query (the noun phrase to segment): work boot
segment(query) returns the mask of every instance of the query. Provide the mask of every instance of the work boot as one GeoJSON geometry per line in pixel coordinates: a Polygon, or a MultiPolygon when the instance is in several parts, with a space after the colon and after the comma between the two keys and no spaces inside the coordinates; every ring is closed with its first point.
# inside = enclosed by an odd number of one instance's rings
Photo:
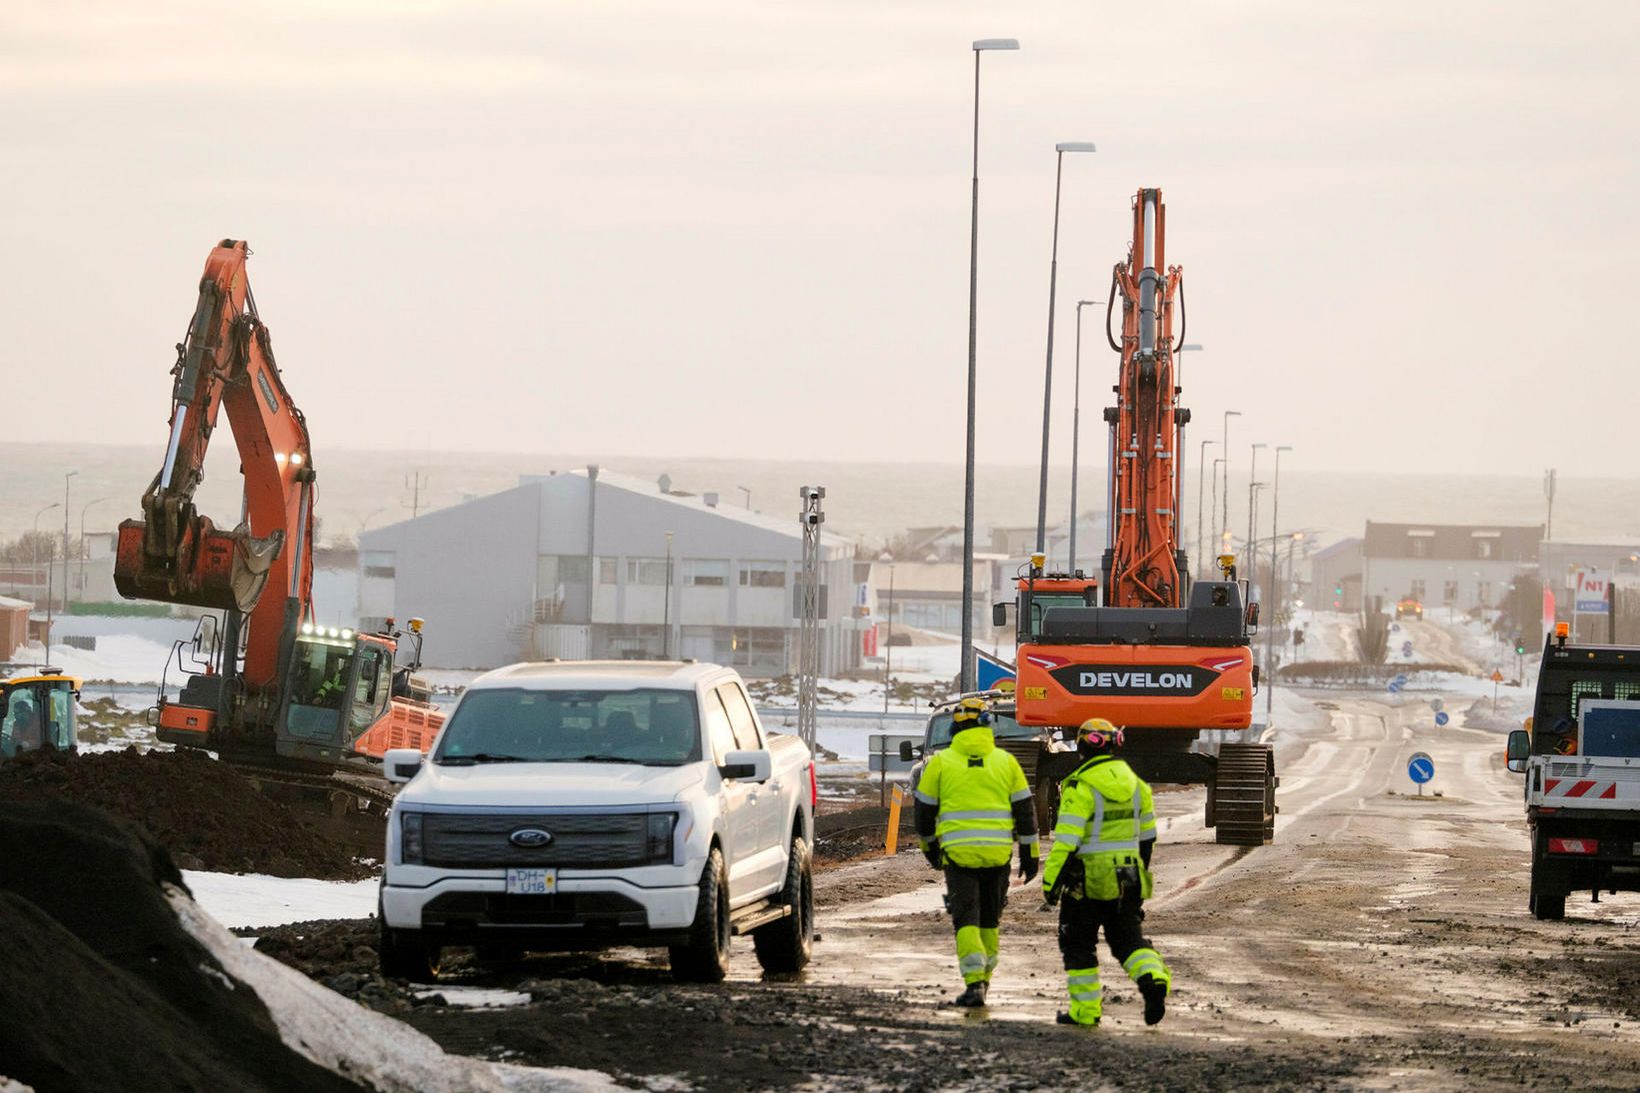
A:
{"type": "Polygon", "coordinates": [[[1137,984],[1144,1001],[1144,1020],[1147,1026],[1157,1025],[1165,1015],[1165,1003],[1168,990],[1167,985],[1152,976],[1144,976],[1137,984]]]}
{"type": "Polygon", "coordinates": [[[964,1008],[978,1008],[986,1005],[986,984],[982,982],[976,982],[967,985],[965,991],[952,1002],[954,1006],[964,1008]]]}
{"type": "Polygon", "coordinates": [[[1098,1019],[1084,1025],[1076,1020],[1069,1012],[1062,1011],[1056,1014],[1056,1023],[1063,1025],[1082,1025],[1082,1027],[1093,1028],[1098,1027],[1099,1023],[1098,1019]]]}

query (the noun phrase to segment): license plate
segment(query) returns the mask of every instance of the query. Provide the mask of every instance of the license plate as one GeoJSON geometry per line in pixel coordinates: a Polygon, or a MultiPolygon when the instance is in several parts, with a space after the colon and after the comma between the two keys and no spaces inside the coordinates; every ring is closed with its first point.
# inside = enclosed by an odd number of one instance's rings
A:
{"type": "Polygon", "coordinates": [[[546,868],[508,868],[506,878],[506,894],[531,895],[546,895],[556,892],[557,870],[546,868]]]}

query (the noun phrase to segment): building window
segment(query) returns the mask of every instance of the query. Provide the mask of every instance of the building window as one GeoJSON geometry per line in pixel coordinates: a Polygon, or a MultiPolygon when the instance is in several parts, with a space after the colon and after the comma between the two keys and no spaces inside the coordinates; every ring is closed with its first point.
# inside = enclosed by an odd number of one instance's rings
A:
{"type": "Polygon", "coordinates": [[[396,572],[394,551],[363,551],[359,556],[363,577],[370,578],[394,579],[396,572]]]}
{"type": "Polygon", "coordinates": [[[729,564],[728,560],[704,559],[685,559],[683,566],[682,583],[686,585],[713,587],[723,587],[727,585],[729,573],[729,564]]]}
{"type": "Polygon", "coordinates": [[[1418,558],[1427,558],[1431,556],[1432,537],[1408,537],[1408,556],[1418,558]]]}
{"type": "Polygon", "coordinates": [[[1413,579],[1410,583],[1409,595],[1411,599],[1423,603],[1425,596],[1425,583],[1423,579],[1413,579]]]}
{"type": "Polygon", "coordinates": [[[1498,541],[1490,538],[1476,538],[1474,542],[1476,558],[1485,560],[1497,558],[1498,541]]]}
{"type": "Polygon", "coordinates": [[[785,588],[787,574],[785,562],[745,562],[739,566],[739,585],[743,587],[764,588],[785,588]]]}
{"type": "Polygon", "coordinates": [[[603,585],[614,585],[618,583],[618,559],[612,558],[599,558],[599,583],[603,585]]]}
{"type": "Polygon", "coordinates": [[[1458,582],[1455,580],[1448,580],[1444,582],[1443,595],[1443,602],[1448,603],[1452,603],[1458,599],[1458,582]]]}
{"type": "Polygon", "coordinates": [[[1480,605],[1484,607],[1489,606],[1491,596],[1490,591],[1490,581],[1480,581],[1477,585],[1477,595],[1480,605]]]}
{"type": "Polygon", "coordinates": [[[626,560],[626,580],[628,584],[664,586],[668,583],[668,562],[664,559],[652,559],[630,558],[626,560]]]}
{"type": "Polygon", "coordinates": [[[566,556],[560,555],[557,559],[557,580],[566,585],[584,585],[587,580],[588,569],[586,556],[580,555],[566,556]]]}

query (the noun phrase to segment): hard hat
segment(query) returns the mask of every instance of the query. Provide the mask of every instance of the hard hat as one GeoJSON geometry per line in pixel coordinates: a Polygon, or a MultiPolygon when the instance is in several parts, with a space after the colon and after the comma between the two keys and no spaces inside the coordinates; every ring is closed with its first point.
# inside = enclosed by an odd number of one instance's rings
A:
{"type": "Polygon", "coordinates": [[[1099,751],[1123,745],[1125,737],[1123,731],[1104,718],[1095,717],[1084,721],[1077,730],[1077,742],[1079,749],[1085,745],[1088,750],[1099,751]]]}
{"type": "Polygon", "coordinates": [[[991,724],[991,715],[983,700],[976,697],[969,697],[961,700],[952,713],[954,731],[960,731],[966,728],[987,726],[991,724]]]}

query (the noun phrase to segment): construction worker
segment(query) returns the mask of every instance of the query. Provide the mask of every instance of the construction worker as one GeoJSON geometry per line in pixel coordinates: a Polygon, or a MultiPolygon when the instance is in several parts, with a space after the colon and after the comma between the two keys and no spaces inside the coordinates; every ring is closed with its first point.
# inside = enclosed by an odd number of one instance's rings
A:
{"type": "Polygon", "coordinates": [[[1153,893],[1149,866],[1157,834],[1151,788],[1115,752],[1124,735],[1106,719],[1094,718],[1082,723],[1077,732],[1077,750],[1085,762],[1062,783],[1057,824],[1042,879],[1048,903],[1060,902],[1059,940],[1070,998],[1069,1011],[1057,1015],[1058,1023],[1097,1026],[1102,1012],[1102,992],[1096,954],[1097,934],[1102,927],[1108,947],[1138,988],[1144,1000],[1144,1021],[1151,1026],[1162,1020],[1171,983],[1170,970],[1142,932],[1143,901],[1153,893]]]}
{"type": "Polygon", "coordinates": [[[958,966],[966,988],[953,1004],[969,1008],[985,1005],[987,988],[998,962],[1000,918],[1009,882],[1009,868],[1016,840],[1020,849],[1020,875],[1028,882],[1037,875],[1040,856],[1032,792],[1015,757],[995,746],[989,712],[981,698],[965,698],[953,713],[951,745],[928,758],[915,791],[914,819],[921,846],[930,866],[945,873],[947,893],[946,902],[955,927],[958,966]]]}

